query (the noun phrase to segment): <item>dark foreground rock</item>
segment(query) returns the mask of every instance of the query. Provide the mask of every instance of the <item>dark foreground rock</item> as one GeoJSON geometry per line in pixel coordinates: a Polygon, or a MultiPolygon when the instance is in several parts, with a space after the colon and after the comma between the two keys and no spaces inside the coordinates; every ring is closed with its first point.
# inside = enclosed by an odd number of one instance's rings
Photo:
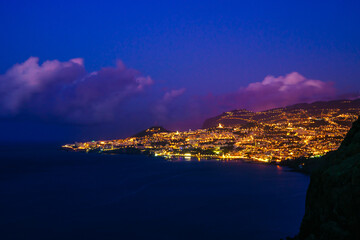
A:
{"type": "Polygon", "coordinates": [[[309,158],[301,157],[301,158],[285,160],[278,164],[281,166],[287,167],[291,169],[293,171],[302,173],[307,175],[311,175],[311,173],[317,170],[321,167],[323,166],[323,158],[309,158]]]}
{"type": "Polygon", "coordinates": [[[312,172],[310,184],[307,193],[305,214],[301,226],[299,234],[293,239],[304,240],[345,240],[360,239],[360,120],[358,119],[354,124],[337,151],[332,152],[320,159],[321,165],[316,171],[312,172]]]}

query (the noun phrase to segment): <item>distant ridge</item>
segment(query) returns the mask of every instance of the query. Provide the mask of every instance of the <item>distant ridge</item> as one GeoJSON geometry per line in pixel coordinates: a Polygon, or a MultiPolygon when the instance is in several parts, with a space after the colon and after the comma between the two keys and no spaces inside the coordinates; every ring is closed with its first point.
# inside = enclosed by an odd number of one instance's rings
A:
{"type": "Polygon", "coordinates": [[[151,136],[156,133],[166,132],[170,132],[170,131],[161,126],[153,126],[134,135],[131,137],[140,137],[151,136]]]}
{"type": "Polygon", "coordinates": [[[319,101],[312,103],[302,103],[291,105],[285,107],[272,109],[259,112],[254,112],[243,109],[226,112],[214,117],[205,120],[202,127],[204,129],[208,128],[215,127],[220,123],[225,126],[237,126],[241,127],[251,122],[273,123],[275,121],[279,121],[288,119],[289,115],[294,116],[294,114],[302,118],[314,117],[315,116],[320,117],[330,111],[335,112],[335,111],[339,114],[352,112],[357,113],[360,108],[360,99],[352,100],[343,100],[323,101],[319,101]]]}

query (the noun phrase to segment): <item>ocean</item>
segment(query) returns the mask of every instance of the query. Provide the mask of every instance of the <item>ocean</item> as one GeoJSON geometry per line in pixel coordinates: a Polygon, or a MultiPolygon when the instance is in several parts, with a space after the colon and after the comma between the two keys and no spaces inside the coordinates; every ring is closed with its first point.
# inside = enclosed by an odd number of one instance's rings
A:
{"type": "Polygon", "coordinates": [[[297,234],[304,212],[306,191],[310,180],[308,176],[278,166],[250,163],[242,161],[193,160],[176,159],[172,161],[143,155],[108,155],[92,153],[68,152],[60,150],[58,145],[0,145],[0,239],[158,239],[238,239],[276,240],[297,234]]]}

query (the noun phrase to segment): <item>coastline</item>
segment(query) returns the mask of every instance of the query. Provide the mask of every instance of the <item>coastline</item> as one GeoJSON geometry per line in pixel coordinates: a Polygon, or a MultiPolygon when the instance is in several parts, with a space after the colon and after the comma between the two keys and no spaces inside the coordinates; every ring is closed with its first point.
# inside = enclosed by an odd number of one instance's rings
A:
{"type": "Polygon", "coordinates": [[[136,148],[125,148],[113,150],[101,151],[98,149],[94,149],[90,151],[73,149],[69,148],[60,147],[59,149],[65,151],[76,152],[89,153],[109,155],[142,155],[155,157],[164,159],[168,161],[225,161],[223,162],[232,161],[239,161],[251,164],[269,165],[274,166],[286,167],[288,172],[293,172],[300,173],[305,175],[310,176],[313,171],[319,168],[322,165],[316,163],[322,158],[301,158],[286,160],[281,162],[271,161],[272,162],[264,161],[260,161],[252,159],[240,157],[238,156],[234,157],[213,155],[194,155],[190,156],[185,154],[161,155],[157,155],[150,151],[144,150],[140,150],[136,148]]]}

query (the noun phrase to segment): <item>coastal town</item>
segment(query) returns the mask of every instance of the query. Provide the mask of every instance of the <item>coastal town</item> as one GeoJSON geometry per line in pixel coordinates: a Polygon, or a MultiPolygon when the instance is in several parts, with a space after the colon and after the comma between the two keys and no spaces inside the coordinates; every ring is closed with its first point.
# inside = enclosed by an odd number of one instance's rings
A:
{"type": "Polygon", "coordinates": [[[330,151],[336,150],[360,112],[360,106],[345,108],[327,107],[329,108],[299,107],[290,109],[280,108],[257,113],[241,110],[223,113],[212,123],[217,125],[201,129],[185,131],[169,131],[161,127],[152,127],[132,137],[121,139],[81,142],[63,145],[64,149],[76,151],[111,153],[144,153],[167,158],[183,158],[188,159],[195,158],[202,159],[206,158],[229,159],[245,159],[264,162],[276,162],[303,157],[316,157],[321,156],[330,151]],[[229,123],[229,119],[236,122],[229,123]]]}

